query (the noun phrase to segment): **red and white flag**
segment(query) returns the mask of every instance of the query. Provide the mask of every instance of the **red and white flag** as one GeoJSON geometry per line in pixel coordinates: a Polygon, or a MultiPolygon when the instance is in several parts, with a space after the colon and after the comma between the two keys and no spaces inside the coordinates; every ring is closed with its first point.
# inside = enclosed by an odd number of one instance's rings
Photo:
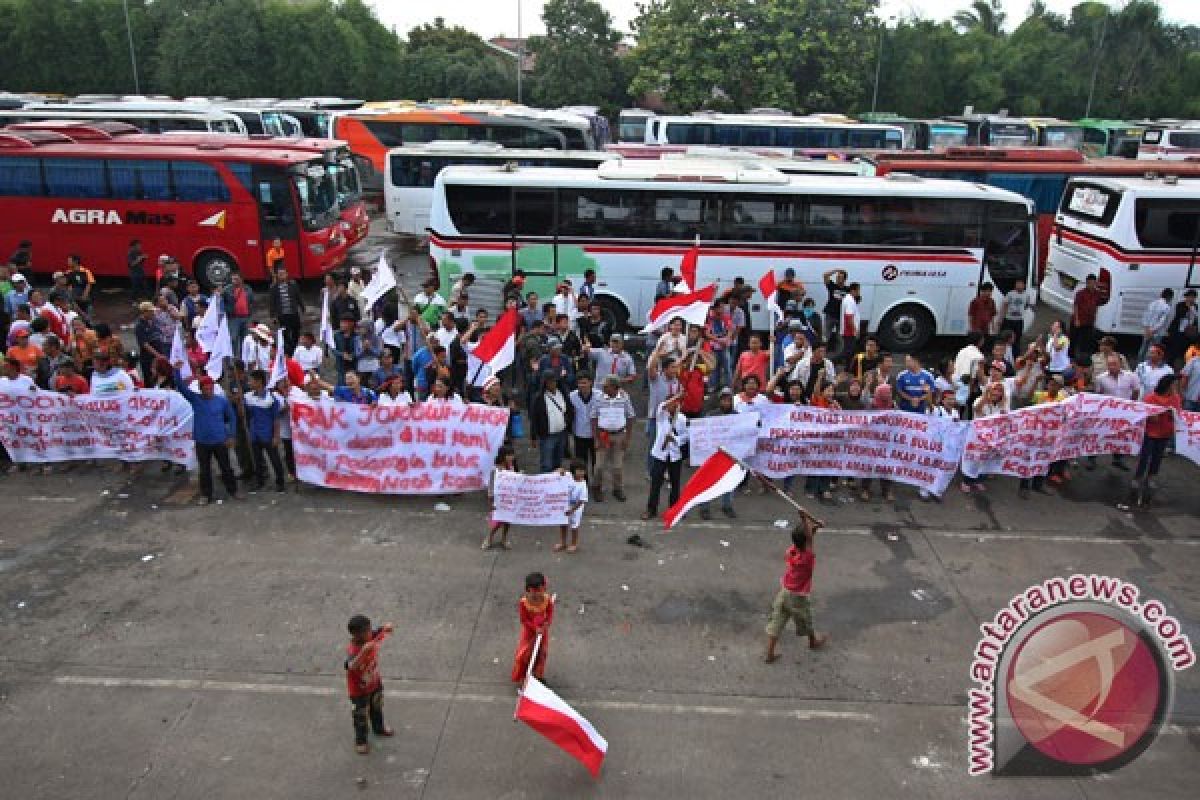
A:
{"type": "Polygon", "coordinates": [[[759,283],[759,288],[764,297],[768,309],[777,321],[783,318],[783,311],[779,306],[777,300],[777,285],[773,269],[764,274],[759,283]]]}
{"type": "Polygon", "coordinates": [[[519,318],[516,308],[507,311],[499,317],[494,327],[482,336],[474,349],[469,352],[468,366],[472,386],[481,386],[492,375],[497,374],[515,361],[515,341],[519,318]]]}
{"type": "Polygon", "coordinates": [[[283,379],[288,377],[287,362],[283,327],[277,331],[274,357],[272,363],[272,368],[267,380],[267,388],[272,389],[283,379]]]}
{"type": "Polygon", "coordinates": [[[719,449],[701,465],[683,488],[679,500],[664,513],[663,519],[665,528],[670,529],[689,510],[699,504],[710,501],[736,489],[746,477],[747,471],[741,464],[723,449],[719,449]]]}
{"type": "Polygon", "coordinates": [[[673,289],[674,293],[689,293],[695,291],[697,284],[697,269],[699,254],[699,237],[697,236],[696,243],[684,254],[680,266],[680,279],[673,289]]]}
{"type": "Polygon", "coordinates": [[[649,315],[647,324],[640,333],[647,333],[665,328],[671,320],[677,317],[683,318],[687,324],[704,326],[716,292],[716,284],[714,283],[698,291],[685,294],[674,294],[663,298],[656,303],[649,315]]]}
{"type": "Polygon", "coordinates": [[[525,682],[516,710],[516,717],[544,736],[582,764],[597,779],[607,750],[607,742],[587,720],[531,674],[525,682]]]}

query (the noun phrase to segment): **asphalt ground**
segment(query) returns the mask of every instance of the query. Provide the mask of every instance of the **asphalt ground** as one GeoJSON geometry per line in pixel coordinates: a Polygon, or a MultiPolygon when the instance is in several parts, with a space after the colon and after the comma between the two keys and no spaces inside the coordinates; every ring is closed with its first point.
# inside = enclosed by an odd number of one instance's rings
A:
{"type": "Polygon", "coordinates": [[[24,472],[0,478],[0,766],[6,798],[321,798],[353,796],[428,798],[688,797],[1193,798],[1200,773],[1200,669],[1178,672],[1170,723],[1146,753],[1118,772],[1079,778],[967,777],[966,691],[979,626],[1026,586],[1057,575],[1092,572],[1126,578],[1163,603],[1196,643],[1200,616],[1197,467],[1170,456],[1151,508],[1132,514],[1117,511],[1128,477],[1102,463],[1053,495],[1017,500],[1015,479],[993,478],[986,494],[926,504],[902,486],[894,503],[861,502],[846,494],[819,511],[829,526],[818,539],[813,601],[817,626],[833,635],[828,649],[814,652],[786,633],[776,665],[762,663],[763,626],[782,571],[789,507],[773,495],[739,494],[736,520],[701,521],[694,513],[670,534],[636,519],[645,499],[644,436],[627,461],[628,502],[589,505],[578,555],[553,554],[551,529],[515,529],[512,551],[479,551],[486,511],[482,494],[443,498],[451,510],[435,511],[438,499],[369,496],[303,487],[200,508],[191,483],[152,468],[136,476],[93,465],[45,476],[24,472]],[[516,603],[527,571],[545,571],[558,601],[546,682],[608,737],[609,755],[599,782],[535,732],[511,720],[515,694],[507,676],[517,638],[516,603]],[[395,739],[374,740],[370,756],[355,755],[341,662],[346,620],[355,612],[397,625],[380,658],[395,739]],[[636,531],[648,546],[624,543],[636,531]]]}

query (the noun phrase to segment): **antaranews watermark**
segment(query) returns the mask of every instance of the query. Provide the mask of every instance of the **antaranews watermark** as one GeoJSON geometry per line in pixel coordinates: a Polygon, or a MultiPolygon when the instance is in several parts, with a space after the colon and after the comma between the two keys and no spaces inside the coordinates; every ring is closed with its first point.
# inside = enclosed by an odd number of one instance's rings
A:
{"type": "Polygon", "coordinates": [[[1133,760],[1154,741],[1170,709],[1174,673],[1195,664],[1194,650],[1179,621],[1157,600],[1142,600],[1138,586],[1115,577],[1078,574],[1047,579],[1022,591],[980,628],[982,635],[972,656],[968,711],[969,774],[1075,775],[1115,769],[1133,760]]]}

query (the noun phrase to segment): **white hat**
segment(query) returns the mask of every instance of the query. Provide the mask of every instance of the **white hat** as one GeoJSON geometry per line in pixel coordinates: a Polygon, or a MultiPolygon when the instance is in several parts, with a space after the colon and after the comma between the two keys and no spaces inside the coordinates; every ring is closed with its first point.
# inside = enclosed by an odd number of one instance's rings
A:
{"type": "Polygon", "coordinates": [[[272,333],[269,327],[263,323],[259,323],[251,329],[254,334],[266,340],[270,340],[272,333]]]}
{"type": "Polygon", "coordinates": [[[27,280],[22,273],[17,272],[10,275],[10,281],[14,283],[17,282],[27,282],[27,280]]]}

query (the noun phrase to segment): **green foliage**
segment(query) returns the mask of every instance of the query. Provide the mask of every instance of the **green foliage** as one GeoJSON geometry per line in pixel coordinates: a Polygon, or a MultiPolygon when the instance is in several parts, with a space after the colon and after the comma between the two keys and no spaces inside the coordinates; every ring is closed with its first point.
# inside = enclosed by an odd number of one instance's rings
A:
{"type": "Polygon", "coordinates": [[[508,57],[494,51],[477,35],[459,26],[447,27],[440,16],[432,23],[415,28],[409,33],[408,48],[400,63],[398,97],[419,100],[434,98],[494,99],[515,98],[516,90],[515,63],[508,57]]]}
{"type": "Polygon", "coordinates": [[[612,27],[612,17],[595,0],[549,0],[544,7],[543,16],[547,31],[545,36],[532,37],[528,45],[536,60],[532,77],[534,104],[547,107],[581,104],[596,105],[610,111],[618,109],[625,104],[625,77],[616,50],[623,36],[612,27]]]}

